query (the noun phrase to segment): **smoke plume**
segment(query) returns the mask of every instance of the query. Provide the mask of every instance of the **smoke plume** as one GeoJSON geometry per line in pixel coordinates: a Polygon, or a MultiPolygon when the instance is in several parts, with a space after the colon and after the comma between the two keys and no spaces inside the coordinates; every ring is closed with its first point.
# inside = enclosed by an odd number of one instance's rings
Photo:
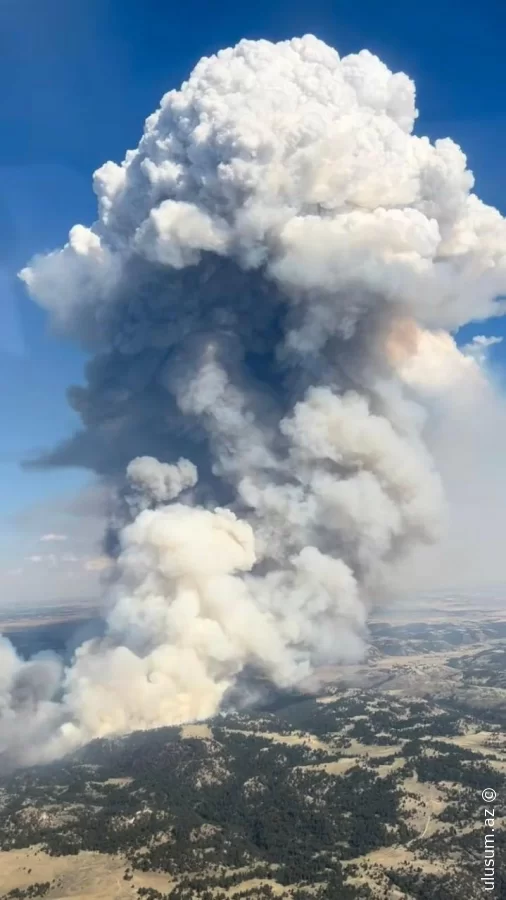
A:
{"type": "Polygon", "coordinates": [[[141,141],[119,166],[109,161],[93,175],[99,215],[92,228],[75,225],[64,248],[32,261],[20,274],[34,300],[47,311],[55,327],[91,352],[85,386],[70,388],[69,400],[82,419],[82,430],[36,462],[42,466],[84,466],[117,487],[118,500],[107,540],[116,565],[109,587],[105,635],[80,645],[71,667],[46,681],[42,697],[15,687],[30,682],[36,663],[14,660],[8,643],[0,647],[1,700],[8,727],[0,729],[0,749],[12,754],[31,707],[30,735],[38,734],[34,750],[22,750],[25,761],[53,758],[92,738],[211,716],[244,668],[260,670],[277,686],[296,685],[323,662],[357,660],[365,646],[367,614],[400,562],[418,546],[438,539],[446,518],[441,483],[426,443],[424,393],[407,371],[423,340],[437,339],[467,322],[503,314],[506,289],[506,224],[499,213],[476,198],[464,154],[449,138],[432,143],[412,133],[416,117],[414,84],[405,74],[392,72],[368,51],[344,57],[312,36],[280,43],[245,41],[200,62],[180,90],[167,93],[146,123],[141,141]]]}

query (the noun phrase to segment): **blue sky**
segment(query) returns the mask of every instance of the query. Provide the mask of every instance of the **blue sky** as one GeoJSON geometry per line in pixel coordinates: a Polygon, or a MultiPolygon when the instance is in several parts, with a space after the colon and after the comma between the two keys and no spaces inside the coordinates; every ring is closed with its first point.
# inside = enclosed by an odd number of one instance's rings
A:
{"type": "MultiPolygon", "coordinates": [[[[344,54],[365,47],[379,54],[391,68],[404,70],[416,80],[421,114],[416,131],[435,137],[452,136],[467,153],[480,196],[506,213],[506,168],[503,161],[506,138],[506,56],[503,48],[506,25],[506,7],[497,1],[438,0],[416,5],[396,0],[309,0],[257,0],[253,3],[216,4],[195,0],[175,5],[166,0],[3,0],[0,8],[0,121],[3,139],[0,143],[0,373],[4,390],[0,392],[0,475],[2,486],[0,533],[5,548],[19,537],[12,518],[35,503],[38,507],[86,482],[83,472],[34,473],[21,470],[20,461],[70,433],[77,423],[65,399],[66,386],[80,379],[84,360],[78,349],[49,334],[43,313],[27,299],[15,273],[33,255],[64,243],[69,228],[76,222],[91,223],[95,210],[90,174],[107,159],[122,160],[126,148],[137,145],[144,118],[155,109],[163,92],[178,85],[199,58],[245,37],[279,40],[312,31],[344,54]]],[[[494,322],[467,332],[506,334],[506,324],[494,322]]],[[[495,363],[502,365],[503,345],[495,350],[495,363]]]]}

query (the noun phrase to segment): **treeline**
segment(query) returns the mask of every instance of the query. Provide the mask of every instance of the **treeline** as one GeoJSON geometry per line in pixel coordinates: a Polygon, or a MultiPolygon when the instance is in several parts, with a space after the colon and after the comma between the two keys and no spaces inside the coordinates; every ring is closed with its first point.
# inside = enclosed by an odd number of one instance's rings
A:
{"type": "Polygon", "coordinates": [[[1,895],[0,900],[36,900],[45,896],[51,888],[51,882],[47,881],[45,882],[36,882],[23,889],[19,888],[15,888],[9,891],[8,893],[1,895]]]}
{"type": "MultiPolygon", "coordinates": [[[[394,778],[379,778],[373,771],[357,766],[341,778],[307,767],[330,756],[308,746],[277,743],[265,738],[214,728],[214,741],[176,740],[171,732],[167,741],[157,732],[117,743],[118,769],[105,751],[102,764],[102,745],[89,746],[68,768],[57,790],[51,779],[46,794],[53,798],[58,814],[52,822],[51,812],[26,814],[26,806],[19,805],[0,821],[0,838],[4,847],[19,847],[40,842],[52,855],[76,854],[81,850],[126,854],[134,869],[164,871],[176,876],[217,865],[229,868],[262,864],[279,866],[277,877],[284,884],[325,882],[329,861],[350,858],[401,839],[404,833],[398,810],[399,795],[394,778]],[[100,783],[103,776],[133,779],[128,783],[111,785],[100,783]]],[[[39,773],[33,785],[39,793],[44,777],[39,773]]]]}

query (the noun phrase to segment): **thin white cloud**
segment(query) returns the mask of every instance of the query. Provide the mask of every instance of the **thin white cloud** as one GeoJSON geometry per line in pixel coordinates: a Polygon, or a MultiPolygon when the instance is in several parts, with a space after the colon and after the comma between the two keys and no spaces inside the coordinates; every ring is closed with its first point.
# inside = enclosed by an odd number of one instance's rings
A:
{"type": "Polygon", "coordinates": [[[42,564],[49,565],[54,567],[63,559],[52,553],[48,554],[36,554],[28,556],[27,559],[30,562],[36,564],[42,564]]]}
{"type": "Polygon", "coordinates": [[[86,561],[84,565],[85,570],[90,572],[96,571],[98,572],[110,567],[112,564],[112,560],[105,556],[101,556],[93,558],[86,561]]]}
{"type": "Polygon", "coordinates": [[[100,566],[86,567],[87,562],[100,556],[108,494],[96,483],[76,493],[68,493],[27,507],[10,520],[9,535],[13,544],[8,552],[6,541],[0,548],[0,612],[13,608],[32,611],[48,606],[76,604],[84,609],[93,608],[98,604],[102,591],[100,566]]]}
{"type": "Polygon", "coordinates": [[[462,347],[462,354],[475,360],[479,365],[483,366],[487,363],[490,348],[503,342],[502,336],[493,336],[475,335],[470,342],[462,347]]]}

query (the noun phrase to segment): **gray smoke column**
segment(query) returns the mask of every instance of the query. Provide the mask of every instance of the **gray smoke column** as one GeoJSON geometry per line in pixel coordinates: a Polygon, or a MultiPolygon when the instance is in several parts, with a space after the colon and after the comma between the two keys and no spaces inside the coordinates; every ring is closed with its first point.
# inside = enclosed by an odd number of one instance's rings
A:
{"type": "Polygon", "coordinates": [[[34,261],[20,274],[35,301],[48,311],[55,326],[92,352],[84,386],[70,389],[70,401],[82,418],[82,430],[37,462],[46,466],[82,465],[119,486],[118,510],[113,525],[116,562],[105,637],[83,643],[58,686],[58,703],[51,702],[52,737],[38,743],[37,758],[50,758],[91,738],[210,716],[244,667],[260,670],[278,686],[297,685],[321,662],[355,660],[363,651],[367,612],[398,561],[419,544],[437,539],[445,516],[441,486],[423,439],[424,411],[398,369],[413,352],[412,335],[454,329],[468,321],[503,314],[498,297],[506,292],[506,225],[500,214],[477,199],[463,153],[453,142],[414,136],[414,84],[404,73],[394,74],[367,50],[344,58],[316,38],[309,36],[278,44],[246,41],[201,61],[179,91],[170,91],[146,122],[142,139],[119,166],[109,161],[94,174],[99,216],[92,228],[75,225],[64,248],[34,261]]]}

